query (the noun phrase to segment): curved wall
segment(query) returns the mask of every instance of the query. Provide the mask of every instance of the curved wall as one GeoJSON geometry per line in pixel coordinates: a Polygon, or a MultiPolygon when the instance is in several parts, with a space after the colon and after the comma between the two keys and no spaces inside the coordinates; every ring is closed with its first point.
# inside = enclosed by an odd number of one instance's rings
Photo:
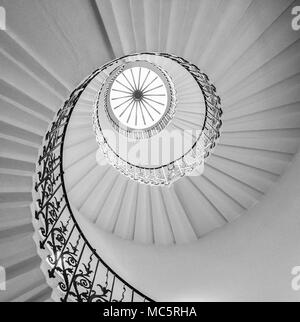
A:
{"type": "MultiPolygon", "coordinates": [[[[30,211],[32,182],[37,154],[48,124],[76,84],[97,67],[112,59],[129,53],[143,51],[166,51],[185,57],[202,67],[214,80],[226,107],[227,129],[222,134],[223,146],[219,145],[218,154],[212,157],[209,170],[215,179],[222,169],[222,191],[211,193],[207,179],[203,184],[218,203],[222,213],[231,213],[232,198],[223,198],[224,190],[247,206],[258,194],[231,184],[235,178],[263,191],[273,185],[273,178],[279,176],[294,154],[299,144],[299,126],[300,76],[299,71],[300,33],[291,29],[291,10],[300,0],[163,1],[117,0],[59,0],[0,0],[0,5],[6,9],[7,30],[0,32],[1,51],[0,110],[1,115],[0,138],[0,265],[6,268],[7,291],[0,293],[0,301],[50,301],[51,292],[40,269],[40,260],[32,238],[33,230],[30,211]]],[[[248,298],[256,296],[257,284],[260,298],[268,298],[274,288],[274,298],[299,298],[298,293],[290,291],[290,267],[297,259],[293,237],[298,246],[296,216],[288,216],[288,206],[283,204],[284,213],[260,217],[255,215],[257,229],[245,218],[201,241],[190,248],[150,250],[127,243],[122,250],[120,240],[106,238],[104,244],[108,260],[114,268],[121,263],[120,271],[138,286],[153,294],[158,288],[161,298],[187,299],[186,291],[195,289],[194,298],[205,299],[237,298],[240,293],[248,298]],[[273,247],[261,247],[274,252],[264,258],[260,245],[267,242],[263,239],[274,227],[269,243],[273,247]],[[247,227],[256,239],[255,243],[241,236],[247,227]],[[177,276],[186,270],[194,274],[180,282],[177,276]],[[183,263],[193,250],[199,255],[190,263],[183,263]],[[289,259],[280,276],[278,263],[283,262],[289,259]],[[169,274],[159,276],[164,261],[169,274]],[[241,283],[240,290],[232,288],[233,282],[241,283]],[[268,262],[262,265],[256,252],[268,262]],[[276,258],[277,246],[283,254],[276,258]],[[193,285],[193,276],[200,280],[193,285]],[[282,242],[277,245],[278,235],[282,242]],[[235,246],[240,239],[245,241],[235,246]],[[265,220],[268,224],[260,225],[265,220]],[[238,260],[241,253],[243,260],[238,260]]]]}
{"type": "Polygon", "coordinates": [[[143,246],[119,239],[94,228],[80,216],[78,220],[85,233],[97,241],[93,244],[107,262],[114,269],[130,283],[149,296],[156,300],[168,300],[183,301],[187,300],[204,301],[236,301],[240,300],[253,301],[300,300],[300,291],[294,291],[291,286],[292,276],[291,271],[293,267],[300,265],[299,247],[300,243],[299,227],[300,223],[300,197],[300,153],[298,152],[286,173],[271,193],[246,216],[214,232],[195,243],[184,246],[161,247],[143,246]]]}

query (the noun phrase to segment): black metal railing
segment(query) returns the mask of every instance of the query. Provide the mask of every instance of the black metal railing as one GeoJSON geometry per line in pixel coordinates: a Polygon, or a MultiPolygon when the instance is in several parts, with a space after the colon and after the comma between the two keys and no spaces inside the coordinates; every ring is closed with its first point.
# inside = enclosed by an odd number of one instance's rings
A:
{"type": "MultiPolygon", "coordinates": [[[[126,158],[122,158],[115,150],[111,148],[102,130],[101,123],[100,112],[107,104],[109,87],[106,83],[105,95],[102,95],[102,90],[99,90],[93,117],[93,125],[96,138],[101,150],[109,163],[124,175],[136,181],[153,185],[168,185],[183,176],[191,172],[194,168],[185,160],[192,160],[192,164],[196,165],[200,163],[210,155],[220,137],[220,131],[222,124],[221,117],[223,113],[221,106],[221,98],[217,95],[215,86],[211,83],[207,75],[200,70],[197,66],[180,57],[171,54],[148,52],[143,52],[138,54],[133,54],[122,57],[115,61],[119,61],[119,66],[123,67],[125,62],[132,64],[132,57],[136,57],[136,61],[148,60],[142,55],[151,56],[158,56],[166,58],[175,62],[189,72],[197,84],[201,92],[205,102],[205,114],[203,124],[197,125],[199,129],[194,131],[195,133],[190,149],[176,159],[164,164],[154,167],[144,167],[140,165],[129,162],[126,158]],[[108,150],[110,154],[108,158],[108,150]]],[[[129,132],[121,129],[116,122],[113,126],[119,133],[129,136],[129,132]]],[[[176,123],[175,127],[184,132],[186,129],[176,123]]],[[[148,131],[144,131],[144,137],[149,137],[153,134],[145,134],[148,131]]],[[[117,67],[113,73],[118,73],[117,67]]],[[[109,114],[106,110],[107,117],[110,118],[109,114]]],[[[154,133],[158,133],[155,128],[154,133]]]]}
{"type": "Polygon", "coordinates": [[[82,93],[91,80],[108,65],[104,65],[90,76],[72,93],[69,99],[57,113],[55,118],[45,136],[43,144],[39,154],[34,182],[33,204],[35,211],[36,240],[38,240],[39,252],[47,263],[48,271],[48,281],[52,280],[51,284],[54,288],[55,296],[63,302],[69,301],[88,302],[116,302],[151,301],[148,297],[142,294],[126,282],[119,276],[105,263],[91,246],[85,237],[75,219],[69,203],[64,183],[63,168],[63,151],[65,134],[72,111],[82,93]]]}
{"type": "MultiPolygon", "coordinates": [[[[122,302],[153,301],[126,282],[105,263],[92,247],[84,235],[75,219],[70,206],[64,183],[63,156],[65,134],[73,110],[81,95],[90,82],[101,72],[123,58],[137,54],[133,54],[115,60],[103,66],[90,75],[79,87],[74,90],[61,109],[57,113],[46,134],[39,154],[34,181],[33,203],[36,232],[35,238],[38,242],[39,252],[43,260],[47,262],[47,279],[54,281],[51,285],[55,288],[56,298],[64,302],[68,301],[89,302],[104,302],[117,301],[122,302]]],[[[160,55],[176,61],[190,72],[197,82],[203,93],[206,105],[205,121],[202,131],[208,141],[214,144],[219,137],[219,131],[222,124],[220,119],[222,112],[220,105],[220,99],[215,93],[215,87],[209,83],[209,78],[194,65],[181,58],[167,54],[155,53],[141,53],[143,54],[160,55]]]]}

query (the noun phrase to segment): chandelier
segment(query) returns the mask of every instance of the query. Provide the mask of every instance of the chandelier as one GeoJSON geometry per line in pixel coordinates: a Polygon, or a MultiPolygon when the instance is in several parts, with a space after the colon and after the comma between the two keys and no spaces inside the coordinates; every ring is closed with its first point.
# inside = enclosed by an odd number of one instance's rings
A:
{"type": "Polygon", "coordinates": [[[194,65],[181,58],[172,55],[156,53],[140,53],[126,56],[108,63],[98,76],[99,82],[98,97],[94,104],[93,121],[94,130],[100,149],[98,157],[107,162],[127,177],[145,184],[156,185],[169,185],[184,176],[199,175],[203,172],[205,159],[209,156],[220,135],[221,119],[222,111],[220,105],[220,99],[216,94],[216,89],[209,81],[208,77],[194,65]]]}

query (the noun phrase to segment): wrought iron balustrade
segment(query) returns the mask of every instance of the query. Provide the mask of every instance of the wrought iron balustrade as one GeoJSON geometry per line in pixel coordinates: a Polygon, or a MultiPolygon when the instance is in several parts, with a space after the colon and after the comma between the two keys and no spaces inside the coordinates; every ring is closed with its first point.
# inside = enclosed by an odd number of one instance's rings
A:
{"type": "MultiPolygon", "coordinates": [[[[46,134],[39,154],[34,181],[33,201],[34,223],[36,229],[35,238],[38,244],[40,254],[44,262],[43,266],[47,265],[47,280],[59,295],[57,299],[64,302],[69,301],[87,302],[134,301],[140,301],[147,302],[152,300],[127,283],[107,265],[92,247],[84,235],[75,218],[70,206],[64,182],[63,157],[65,133],[73,110],[81,95],[90,82],[101,72],[123,58],[118,58],[92,73],[79,87],[74,90],[61,109],[57,113],[46,134]]],[[[201,89],[205,98],[206,112],[205,122],[202,131],[207,141],[207,147],[219,138],[219,131],[222,124],[220,119],[222,112],[220,105],[220,98],[216,96],[214,86],[209,83],[209,78],[195,66],[181,58],[167,54],[145,53],[152,55],[160,55],[176,61],[191,73],[201,89]]],[[[210,153],[210,148],[207,148],[205,157],[210,153]]]]}
{"type": "Polygon", "coordinates": [[[48,265],[48,280],[60,295],[59,299],[63,302],[69,301],[86,302],[127,302],[140,301],[145,302],[152,301],[126,282],[106,264],[91,246],[85,237],[76,221],[71,209],[64,184],[63,167],[63,151],[65,134],[72,111],[85,88],[89,83],[102,69],[98,69],[71,94],[69,99],[57,113],[45,136],[42,147],[40,151],[36,169],[36,175],[34,179],[33,206],[36,231],[35,238],[38,242],[39,252],[41,256],[48,265]]]}

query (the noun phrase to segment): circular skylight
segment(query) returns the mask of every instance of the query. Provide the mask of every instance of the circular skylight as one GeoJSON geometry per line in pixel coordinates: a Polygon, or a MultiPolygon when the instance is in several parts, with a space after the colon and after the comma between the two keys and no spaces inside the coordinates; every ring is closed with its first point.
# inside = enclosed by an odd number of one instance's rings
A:
{"type": "Polygon", "coordinates": [[[114,115],[119,122],[128,127],[134,129],[147,129],[160,121],[167,108],[167,90],[165,84],[158,74],[151,70],[144,67],[134,67],[121,72],[113,83],[110,90],[110,102],[112,109],[114,115]]]}
{"type": "Polygon", "coordinates": [[[160,132],[169,122],[174,112],[175,102],[175,93],[172,82],[168,75],[158,67],[150,63],[143,61],[138,61],[122,67],[114,72],[111,80],[106,101],[107,104],[106,109],[111,120],[119,132],[125,132],[126,135],[136,137],[134,138],[148,137],[160,132]]]}

